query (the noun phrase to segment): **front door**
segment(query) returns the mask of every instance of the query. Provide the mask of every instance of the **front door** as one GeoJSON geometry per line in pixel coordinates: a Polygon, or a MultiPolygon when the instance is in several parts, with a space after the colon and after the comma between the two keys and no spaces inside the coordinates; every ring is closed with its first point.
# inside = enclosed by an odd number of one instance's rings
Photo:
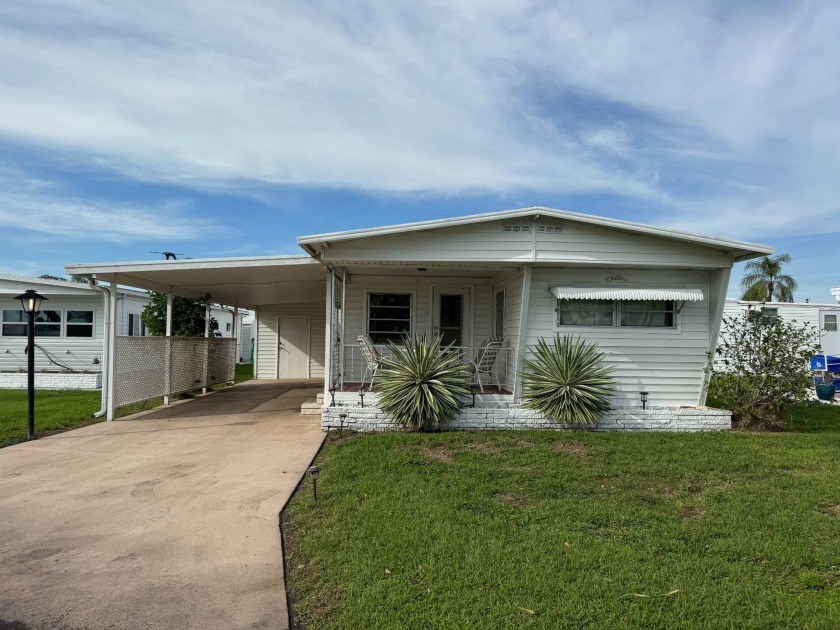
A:
{"type": "Polygon", "coordinates": [[[309,378],[309,316],[279,316],[278,321],[278,371],[277,378],[309,378]]]}
{"type": "Polygon", "coordinates": [[[466,288],[455,288],[435,287],[433,295],[432,332],[433,336],[443,336],[442,345],[452,344],[460,347],[469,346],[471,342],[469,325],[471,320],[470,313],[470,290],[466,288]]]}

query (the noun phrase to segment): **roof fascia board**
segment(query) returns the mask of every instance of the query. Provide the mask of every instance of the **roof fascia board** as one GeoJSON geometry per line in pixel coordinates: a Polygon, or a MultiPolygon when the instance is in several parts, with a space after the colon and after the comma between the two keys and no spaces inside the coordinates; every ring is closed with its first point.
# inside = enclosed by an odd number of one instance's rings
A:
{"type": "Polygon", "coordinates": [[[281,257],[224,258],[220,259],[191,259],[167,261],[108,262],[104,263],[73,263],[65,265],[65,270],[72,275],[81,275],[124,274],[134,272],[157,271],[218,269],[250,267],[263,267],[305,265],[316,265],[321,263],[309,256],[299,255],[281,257]]]}

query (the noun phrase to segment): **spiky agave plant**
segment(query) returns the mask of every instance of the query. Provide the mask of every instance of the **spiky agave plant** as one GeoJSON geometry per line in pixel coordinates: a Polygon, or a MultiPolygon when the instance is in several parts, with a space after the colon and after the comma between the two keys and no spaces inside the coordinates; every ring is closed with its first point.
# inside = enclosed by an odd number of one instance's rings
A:
{"type": "Polygon", "coordinates": [[[540,338],[533,352],[536,358],[524,360],[525,369],[523,375],[525,407],[537,410],[560,422],[572,425],[594,424],[610,407],[613,380],[609,375],[614,368],[603,363],[606,353],[599,351],[597,344],[590,344],[579,338],[556,335],[552,345],[540,338]]]}
{"type": "Polygon", "coordinates": [[[389,342],[393,357],[382,357],[378,374],[379,406],[403,426],[415,430],[429,431],[436,430],[443,424],[454,417],[460,406],[457,395],[469,393],[465,387],[469,377],[458,353],[441,348],[441,336],[427,342],[424,334],[406,339],[402,347],[389,342]]]}

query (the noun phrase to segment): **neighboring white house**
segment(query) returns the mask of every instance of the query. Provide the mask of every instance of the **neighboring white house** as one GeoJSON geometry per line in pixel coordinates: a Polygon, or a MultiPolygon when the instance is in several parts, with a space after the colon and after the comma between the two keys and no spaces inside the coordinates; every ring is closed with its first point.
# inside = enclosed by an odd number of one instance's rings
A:
{"type": "MultiPolygon", "coordinates": [[[[36,317],[35,360],[37,375],[36,386],[40,388],[94,389],[101,386],[101,372],[104,353],[103,343],[105,338],[105,294],[85,283],[0,274],[0,388],[26,387],[25,371],[27,367],[26,346],[26,319],[19,302],[13,298],[31,288],[47,298],[36,317]]],[[[115,335],[120,336],[146,336],[150,334],[141,320],[142,311],[149,302],[148,292],[119,287],[117,293],[115,335]]],[[[219,330],[223,337],[231,337],[234,317],[232,310],[213,305],[210,314],[219,321],[219,330]]],[[[248,347],[246,354],[250,352],[250,340],[246,340],[248,347]]],[[[243,311],[242,317],[251,315],[243,311]]]]}
{"type": "Polygon", "coordinates": [[[772,247],[564,211],[536,207],[478,215],[301,237],[297,239],[307,256],[291,256],[67,265],[67,272],[107,282],[124,283],[186,295],[209,293],[220,303],[255,309],[256,378],[322,378],[325,390],[343,389],[336,398],[349,404],[356,399],[366,364],[356,342],[357,335],[368,334],[383,353],[386,341],[417,333],[440,334],[459,347],[466,358],[474,357],[483,339],[501,336],[505,346],[496,366],[501,386],[481,398],[505,406],[516,405],[521,398],[523,361],[540,338],[569,334],[599,343],[615,367],[615,407],[638,408],[641,391],[649,392],[648,405],[654,408],[702,405],[705,399],[704,370],[707,354],[716,344],[732,264],[772,253],[772,247]]]}
{"type": "Polygon", "coordinates": [[[725,306],[724,315],[729,316],[735,316],[748,310],[752,310],[764,318],[778,317],[787,321],[796,320],[797,322],[809,324],[814,327],[823,350],[826,354],[835,355],[840,354],[840,332],[837,327],[840,322],[840,304],[787,303],[783,302],[769,302],[765,303],[727,298],[725,306]]]}

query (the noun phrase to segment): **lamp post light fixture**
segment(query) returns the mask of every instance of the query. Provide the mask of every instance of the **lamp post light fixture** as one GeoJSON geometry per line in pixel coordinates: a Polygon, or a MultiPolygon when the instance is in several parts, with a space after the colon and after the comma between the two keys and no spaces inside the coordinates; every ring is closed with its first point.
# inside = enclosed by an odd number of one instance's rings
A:
{"type": "Polygon", "coordinates": [[[342,437],[344,421],[345,423],[347,416],[346,412],[341,414],[339,414],[340,421],[339,438],[341,438],[342,437]]]}
{"type": "Polygon", "coordinates": [[[335,395],[336,389],[333,385],[328,391],[331,397],[331,400],[330,407],[334,407],[335,405],[335,395]]]}
{"type": "Polygon", "coordinates": [[[28,440],[35,439],[34,416],[34,401],[35,379],[34,350],[34,338],[35,314],[40,311],[41,302],[49,298],[42,296],[32,289],[30,289],[13,299],[20,300],[24,311],[28,315],[27,334],[27,341],[28,393],[28,440]]]}
{"type": "Polygon", "coordinates": [[[476,397],[478,386],[474,384],[470,384],[470,390],[472,397],[472,403],[471,407],[475,409],[476,403],[476,397]]]}
{"type": "Polygon", "coordinates": [[[361,386],[359,389],[360,401],[360,405],[363,409],[364,407],[364,396],[365,394],[364,390],[364,386],[361,386]]]}
{"type": "Polygon", "coordinates": [[[649,392],[645,391],[641,391],[643,392],[639,392],[641,400],[642,405],[642,409],[645,410],[646,408],[646,404],[648,400],[649,392]]]}
{"type": "Polygon", "coordinates": [[[320,467],[316,466],[311,466],[305,470],[310,476],[312,480],[313,486],[313,500],[317,500],[317,479],[320,471],[320,467]]]}

